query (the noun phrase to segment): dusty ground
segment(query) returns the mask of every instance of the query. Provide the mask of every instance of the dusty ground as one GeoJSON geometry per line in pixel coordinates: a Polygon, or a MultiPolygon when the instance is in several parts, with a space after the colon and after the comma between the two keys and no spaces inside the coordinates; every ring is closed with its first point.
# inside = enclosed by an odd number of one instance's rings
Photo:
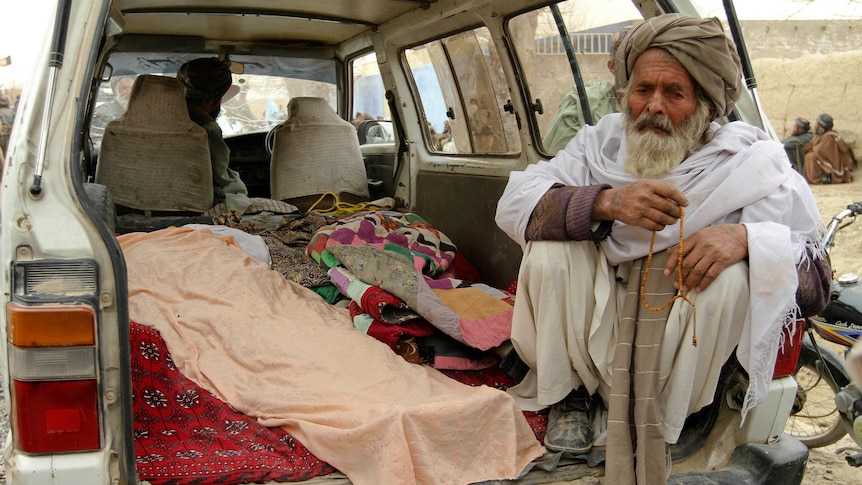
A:
{"type": "MultiPolygon", "coordinates": [[[[844,454],[839,452],[841,448],[855,446],[854,442],[846,435],[844,438],[832,446],[811,450],[803,485],[819,485],[824,482],[839,485],[849,485],[862,483],[862,468],[849,467],[844,458],[844,454]]],[[[858,222],[840,231],[831,254],[832,267],[838,275],[851,272],[862,276],[862,217],[858,222]]],[[[857,170],[857,180],[850,184],[811,186],[825,223],[845,208],[847,204],[862,200],[862,172],[857,170]]]]}

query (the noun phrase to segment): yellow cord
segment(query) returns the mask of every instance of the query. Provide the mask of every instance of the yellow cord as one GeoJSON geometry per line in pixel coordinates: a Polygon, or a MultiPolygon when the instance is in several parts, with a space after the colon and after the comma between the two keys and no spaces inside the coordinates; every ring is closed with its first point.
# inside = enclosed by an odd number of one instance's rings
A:
{"type": "Polygon", "coordinates": [[[338,195],[332,192],[327,192],[322,194],[315,203],[311,205],[307,212],[315,211],[322,214],[333,215],[341,215],[350,214],[365,210],[379,210],[385,208],[367,203],[361,203],[353,204],[340,201],[338,195]],[[333,203],[331,207],[324,209],[315,209],[326,197],[333,197],[333,203]]]}
{"type": "MultiPolygon", "coordinates": [[[[683,258],[684,222],[684,209],[680,206],[680,225],[679,234],[677,270],[678,293],[667,301],[662,307],[653,307],[646,301],[645,285],[650,270],[656,237],[656,232],[653,231],[646,265],[640,287],[640,294],[641,300],[645,308],[651,311],[662,311],[668,308],[676,299],[681,299],[695,307],[694,303],[689,300],[685,295],[684,291],[682,274],[683,258]]],[[[692,342],[693,346],[697,346],[696,327],[696,312],[695,310],[693,324],[693,333],[692,342]]]]}

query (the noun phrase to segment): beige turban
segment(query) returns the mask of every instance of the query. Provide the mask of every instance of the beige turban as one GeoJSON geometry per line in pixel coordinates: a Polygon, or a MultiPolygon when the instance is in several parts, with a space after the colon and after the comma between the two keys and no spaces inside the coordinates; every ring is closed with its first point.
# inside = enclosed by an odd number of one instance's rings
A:
{"type": "Polygon", "coordinates": [[[742,70],[739,57],[732,41],[726,36],[718,18],[701,19],[678,14],[667,14],[651,18],[633,28],[623,41],[615,57],[614,72],[618,85],[626,86],[637,59],[644,51],[653,48],[661,48],[667,51],[684,67],[715,105],[714,118],[725,116],[731,112],[743,89],[741,81],[742,70]]]}

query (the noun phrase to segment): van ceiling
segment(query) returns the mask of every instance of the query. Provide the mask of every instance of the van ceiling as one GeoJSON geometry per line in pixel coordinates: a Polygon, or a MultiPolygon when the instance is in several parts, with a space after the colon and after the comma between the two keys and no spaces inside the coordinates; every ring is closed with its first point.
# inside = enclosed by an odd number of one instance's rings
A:
{"type": "Polygon", "coordinates": [[[338,44],[416,8],[425,8],[436,0],[210,0],[203,2],[196,0],[116,0],[113,11],[121,14],[122,34],[189,36],[240,42],[300,42],[327,45],[338,44]]]}

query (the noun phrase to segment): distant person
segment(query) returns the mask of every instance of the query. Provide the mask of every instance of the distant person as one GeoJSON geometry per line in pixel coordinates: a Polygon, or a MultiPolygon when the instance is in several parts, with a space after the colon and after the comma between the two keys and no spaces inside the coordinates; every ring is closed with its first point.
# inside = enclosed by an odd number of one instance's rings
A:
{"type": "Polygon", "coordinates": [[[445,119],[442,132],[433,136],[433,141],[434,149],[439,151],[450,152],[454,152],[454,144],[451,144],[452,140],[452,133],[450,121],[445,119]]]}
{"type": "MultiPolygon", "coordinates": [[[[548,153],[555,154],[569,142],[586,123],[583,114],[578,91],[575,89],[564,96],[559,105],[557,113],[552,120],[548,130],[543,139],[543,146],[548,153]]],[[[592,124],[597,123],[600,118],[607,114],[618,112],[619,108],[617,88],[613,83],[606,81],[586,81],[584,87],[588,104],[590,109],[592,124]]],[[[613,74],[615,64],[614,59],[616,52],[624,37],[629,31],[631,27],[626,27],[614,33],[607,66],[608,70],[613,74]]]]}
{"type": "Polygon", "coordinates": [[[118,70],[112,74],[110,81],[110,85],[113,97],[110,101],[97,105],[94,112],[91,124],[91,137],[95,140],[100,140],[103,136],[105,128],[108,123],[124,114],[127,108],[136,73],[129,70],[118,70]]]}
{"type": "Polygon", "coordinates": [[[823,183],[832,184],[849,183],[853,181],[853,168],[855,160],[851,150],[840,136],[833,128],[833,119],[829,114],[823,113],[816,118],[814,126],[815,135],[809,144],[803,148],[804,160],[804,175],[809,183],[815,185],[823,183]]]}
{"type": "Polygon", "coordinates": [[[355,116],[352,122],[356,127],[364,121],[369,121],[374,119],[370,114],[366,113],[359,112],[357,111],[355,116]]]}
{"type": "Polygon", "coordinates": [[[786,138],[782,141],[785,150],[794,169],[803,174],[803,149],[812,139],[814,135],[810,130],[810,121],[800,117],[795,119],[791,135],[786,138]]]}
{"type": "Polygon", "coordinates": [[[14,122],[15,112],[11,106],[11,99],[6,95],[0,95],[0,147],[5,155],[7,151],[10,135],[14,122]]]}
{"type": "Polygon", "coordinates": [[[251,205],[246,186],[241,179],[239,173],[229,168],[230,151],[223,138],[222,129],[215,120],[219,116],[223,96],[232,88],[232,76],[227,63],[217,58],[198,58],[183,64],[177,72],[177,77],[184,86],[187,106],[191,120],[204,128],[207,133],[212,164],[214,193],[214,205],[224,202],[228,210],[235,210],[242,213],[251,205]]]}

